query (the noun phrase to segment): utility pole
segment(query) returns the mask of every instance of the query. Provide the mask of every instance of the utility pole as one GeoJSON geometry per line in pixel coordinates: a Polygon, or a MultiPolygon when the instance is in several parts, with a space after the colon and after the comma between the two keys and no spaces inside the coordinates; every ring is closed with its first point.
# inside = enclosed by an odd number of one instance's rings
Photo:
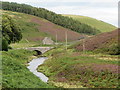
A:
{"type": "Polygon", "coordinates": [[[66,42],[66,51],[67,49],[67,44],[68,40],[67,39],[67,31],[65,32],[66,42]]]}

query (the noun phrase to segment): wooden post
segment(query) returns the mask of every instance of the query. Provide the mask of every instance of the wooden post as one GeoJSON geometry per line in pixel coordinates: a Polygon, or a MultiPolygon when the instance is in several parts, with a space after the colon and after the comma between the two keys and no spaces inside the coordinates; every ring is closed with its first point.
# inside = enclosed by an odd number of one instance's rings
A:
{"type": "Polygon", "coordinates": [[[83,39],[83,53],[85,53],[85,39],[83,39]]]}
{"type": "Polygon", "coordinates": [[[56,43],[57,45],[57,40],[58,36],[57,35],[57,30],[56,33],[56,43]]]}
{"type": "Polygon", "coordinates": [[[67,49],[67,44],[68,40],[67,39],[67,31],[65,32],[66,40],[66,51],[67,49]]]}

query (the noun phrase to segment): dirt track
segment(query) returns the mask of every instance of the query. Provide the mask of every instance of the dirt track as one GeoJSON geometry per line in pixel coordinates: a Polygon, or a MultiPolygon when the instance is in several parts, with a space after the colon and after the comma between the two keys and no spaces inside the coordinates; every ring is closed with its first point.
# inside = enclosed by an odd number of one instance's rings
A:
{"type": "MultiPolygon", "coordinates": [[[[85,50],[93,50],[98,48],[102,46],[102,45],[107,43],[111,40],[115,38],[119,39],[118,38],[118,31],[119,31],[120,34],[120,29],[118,30],[114,30],[114,31],[100,34],[96,36],[90,37],[92,38],[85,39],[85,50]]],[[[80,44],[74,48],[78,49],[76,50],[83,50],[83,44],[80,44]]]]}

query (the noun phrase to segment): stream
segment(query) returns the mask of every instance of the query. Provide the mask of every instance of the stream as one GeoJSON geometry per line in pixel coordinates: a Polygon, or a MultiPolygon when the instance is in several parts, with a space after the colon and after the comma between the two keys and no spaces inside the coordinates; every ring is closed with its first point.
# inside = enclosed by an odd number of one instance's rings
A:
{"type": "Polygon", "coordinates": [[[27,68],[35,75],[40,78],[43,82],[47,82],[48,81],[48,77],[43,74],[43,73],[37,71],[38,66],[44,63],[44,61],[48,59],[47,57],[40,57],[36,59],[33,59],[29,64],[28,62],[29,66],[27,68]]]}

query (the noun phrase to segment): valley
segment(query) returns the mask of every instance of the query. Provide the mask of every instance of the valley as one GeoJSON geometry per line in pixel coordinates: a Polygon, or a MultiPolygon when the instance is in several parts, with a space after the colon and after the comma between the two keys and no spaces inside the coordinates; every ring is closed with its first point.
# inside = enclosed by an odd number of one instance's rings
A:
{"type": "Polygon", "coordinates": [[[4,8],[0,10],[3,15],[3,24],[2,28],[3,38],[0,40],[4,41],[3,45],[5,49],[0,51],[2,54],[2,61],[1,59],[2,65],[1,69],[2,71],[2,80],[0,83],[0,88],[4,89],[11,88],[23,88],[27,89],[31,88],[46,89],[59,89],[76,88],[120,88],[119,82],[119,73],[120,75],[119,68],[120,68],[119,59],[120,52],[119,37],[118,39],[120,29],[112,25],[102,21],[88,17],[84,16],[57,14],[51,11],[49,11],[43,8],[39,8],[30,6],[25,4],[21,4],[5,2],[3,4],[4,8]],[[15,34],[18,34],[17,39],[15,39],[15,34]],[[17,29],[20,29],[17,31],[15,31],[14,27],[17,29]],[[21,32],[22,36],[18,38],[21,32]],[[11,23],[12,19],[15,23],[11,23]],[[16,26],[12,26],[12,24],[15,24],[16,26]],[[44,44],[43,41],[48,44],[44,44]],[[44,80],[42,79],[47,78],[44,80]]]}

